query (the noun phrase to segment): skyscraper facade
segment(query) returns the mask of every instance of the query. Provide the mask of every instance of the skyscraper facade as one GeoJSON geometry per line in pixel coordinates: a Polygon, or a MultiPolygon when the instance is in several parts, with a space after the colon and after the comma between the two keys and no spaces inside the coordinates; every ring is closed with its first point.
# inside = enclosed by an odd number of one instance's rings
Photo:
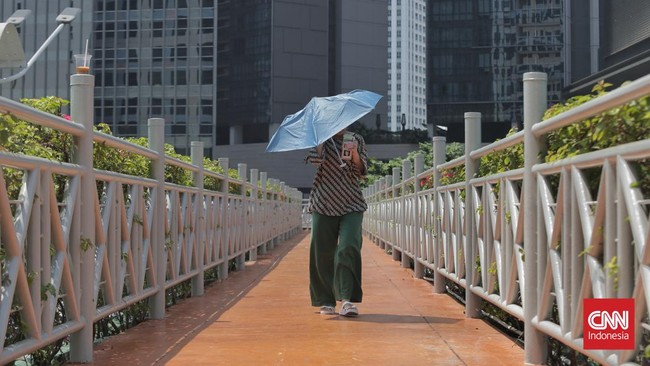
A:
{"type": "Polygon", "coordinates": [[[397,131],[403,129],[427,129],[426,110],[426,0],[389,0],[388,23],[389,31],[388,38],[389,51],[388,74],[388,126],[390,131],[397,131]]]}
{"type": "Polygon", "coordinates": [[[69,77],[73,70],[72,54],[88,51],[93,56],[90,65],[95,78],[95,123],[106,122],[115,134],[124,137],[147,136],[147,118],[161,117],[166,120],[165,141],[174,145],[179,153],[188,154],[190,141],[203,141],[206,147],[206,154],[210,156],[216,137],[216,50],[217,10],[214,0],[128,0],[62,1],[15,0],[2,2],[0,16],[7,17],[17,9],[30,9],[33,14],[20,26],[26,53],[31,56],[56,26],[55,16],[66,7],[78,7],[82,12],[47,50],[25,77],[11,84],[2,86],[2,95],[14,99],[55,95],[69,100],[69,77]]]}
{"type": "Polygon", "coordinates": [[[146,136],[147,118],[161,117],[166,120],[165,142],[173,144],[180,154],[189,154],[190,141],[203,141],[209,157],[215,136],[216,78],[215,72],[216,66],[217,9],[213,1],[161,0],[148,0],[110,1],[98,0],[93,2],[93,31],[92,42],[94,73],[96,77],[95,100],[95,121],[108,123],[118,136],[146,136]]]}
{"type": "Polygon", "coordinates": [[[525,72],[540,71],[548,74],[548,94],[550,102],[560,101],[564,75],[564,53],[563,8],[561,0],[505,0],[501,1],[481,0],[459,0],[455,1],[433,0],[428,3],[427,32],[427,113],[429,123],[448,126],[447,141],[463,141],[463,112],[481,112],[482,116],[484,142],[503,137],[511,126],[520,126],[523,118],[522,107],[523,103],[522,76],[525,72]]]}
{"type": "Polygon", "coordinates": [[[21,27],[26,53],[30,56],[56,26],[55,18],[60,11],[69,6],[80,8],[82,13],[43,55],[33,70],[17,82],[0,86],[1,95],[14,99],[55,95],[69,99],[69,77],[73,71],[72,54],[84,52],[86,43],[93,57],[91,65],[96,82],[95,95],[95,122],[106,122],[117,136],[147,136],[147,118],[161,117],[166,120],[165,142],[173,144],[178,152],[188,154],[191,141],[203,140],[207,157],[230,157],[232,164],[246,163],[295,187],[308,188],[311,183],[310,173],[296,174],[296,166],[303,163],[300,151],[293,160],[279,154],[263,154],[266,143],[286,115],[297,112],[314,96],[324,96],[360,89],[371,90],[384,96],[373,112],[360,120],[367,126],[386,126],[387,105],[388,9],[384,0],[220,0],[47,0],[6,0],[0,3],[0,18],[6,19],[17,9],[30,9],[35,13],[21,27]]]}
{"type": "Polygon", "coordinates": [[[387,46],[388,32],[387,22],[388,16],[388,11],[385,0],[330,0],[329,55],[330,68],[329,83],[329,95],[347,92],[357,89],[366,89],[377,93],[383,96],[373,111],[360,119],[359,123],[369,128],[375,128],[379,123],[380,127],[386,127],[387,102],[387,85],[388,50],[387,46]]]}
{"type": "Polygon", "coordinates": [[[567,29],[565,36],[567,45],[566,60],[567,69],[565,74],[566,94],[571,95],[589,93],[594,84],[602,79],[618,87],[623,82],[636,79],[647,74],[650,69],[650,7],[646,0],[592,1],[587,2],[571,0],[565,0],[565,9],[567,29]]]}
{"type": "Polygon", "coordinates": [[[218,3],[219,15],[217,87],[217,143],[221,145],[266,142],[285,116],[302,108],[312,96],[325,96],[328,91],[328,3],[320,0],[308,0],[299,2],[283,0],[252,0],[248,1],[222,1],[218,3]]]}

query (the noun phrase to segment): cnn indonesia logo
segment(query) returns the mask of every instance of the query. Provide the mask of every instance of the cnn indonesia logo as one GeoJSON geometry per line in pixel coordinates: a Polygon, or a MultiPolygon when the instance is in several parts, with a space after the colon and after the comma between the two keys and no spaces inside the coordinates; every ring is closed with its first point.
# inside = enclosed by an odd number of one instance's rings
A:
{"type": "Polygon", "coordinates": [[[584,299],[583,307],[584,307],[584,349],[611,350],[623,350],[635,348],[634,335],[634,299],[630,298],[622,299],[619,298],[615,299],[584,299]]]}

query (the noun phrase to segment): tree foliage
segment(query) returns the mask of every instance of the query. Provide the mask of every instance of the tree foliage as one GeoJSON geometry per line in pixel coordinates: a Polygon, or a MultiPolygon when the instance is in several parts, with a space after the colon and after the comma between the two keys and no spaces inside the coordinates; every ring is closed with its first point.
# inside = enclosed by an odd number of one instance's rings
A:
{"type": "MultiPolygon", "coordinates": [[[[387,175],[392,175],[392,168],[399,168],[401,173],[402,164],[403,160],[407,159],[414,163],[415,156],[421,153],[424,157],[424,170],[431,168],[433,164],[433,147],[432,143],[423,143],[421,142],[418,149],[408,153],[406,157],[397,157],[386,162],[376,159],[370,159],[367,178],[369,183],[370,184],[387,175]]],[[[454,159],[463,155],[464,152],[464,148],[463,144],[454,142],[446,145],[446,152],[445,161],[449,161],[454,159]]]]}
{"type": "MultiPolygon", "coordinates": [[[[22,120],[10,114],[0,114],[0,151],[41,158],[54,161],[71,163],[73,159],[73,137],[67,134],[22,120]]],[[[95,142],[93,149],[94,168],[134,176],[151,177],[151,164],[148,158],[95,142]]],[[[100,337],[116,334],[128,327],[143,321],[147,316],[147,304],[141,302],[110,316],[95,324],[95,336],[100,337]]],[[[64,364],[66,356],[62,352],[63,345],[68,340],[62,339],[25,357],[30,364],[37,365],[64,364]]],[[[64,114],[60,111],[70,102],[56,96],[37,99],[21,99],[22,103],[45,112],[70,120],[70,116],[64,114]]],[[[25,339],[26,331],[16,304],[8,322],[8,326],[5,345],[10,345],[25,339]]],[[[8,191],[9,197],[17,197],[23,183],[24,171],[17,168],[2,166],[2,171],[8,191]]],[[[165,181],[184,186],[194,186],[191,172],[175,165],[165,164],[165,181]]],[[[58,202],[62,200],[69,178],[54,174],[53,178],[58,202]]],[[[208,174],[204,174],[204,187],[208,190],[221,191],[222,180],[208,174]]],[[[230,180],[229,193],[240,194],[240,184],[231,181],[240,179],[237,169],[229,169],[227,173],[230,180]]],[[[182,298],[188,292],[189,285],[182,284],[167,290],[167,298],[182,298]]],[[[225,173],[218,161],[205,157],[203,163],[205,169],[220,174],[225,173]]],[[[172,145],[165,143],[165,155],[186,162],[191,162],[191,158],[176,153],[172,145]]],[[[8,279],[4,245],[0,245],[0,257],[3,286],[8,279]]],[[[56,324],[65,323],[65,310],[61,299],[57,299],[56,324]]],[[[54,287],[50,285],[42,287],[41,296],[45,302],[49,296],[56,296],[54,287]]],[[[113,135],[108,124],[101,123],[95,126],[95,130],[106,134],[113,135]]],[[[144,147],[148,147],[148,138],[127,138],[126,140],[144,147]]],[[[103,183],[97,182],[98,194],[102,195],[103,183]]],[[[267,187],[276,190],[280,187],[273,187],[268,182],[267,187]]],[[[28,278],[34,278],[36,273],[29,273],[28,278]]]]}

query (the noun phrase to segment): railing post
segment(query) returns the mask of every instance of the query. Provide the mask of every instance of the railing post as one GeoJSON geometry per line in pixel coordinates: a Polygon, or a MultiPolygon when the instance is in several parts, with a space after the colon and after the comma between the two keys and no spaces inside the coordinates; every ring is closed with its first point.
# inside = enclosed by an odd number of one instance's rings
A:
{"type": "Polygon", "coordinates": [[[223,196],[222,206],[220,209],[219,218],[219,222],[218,224],[221,230],[220,241],[220,254],[223,261],[218,268],[219,279],[224,280],[228,278],[229,262],[229,247],[230,245],[228,241],[231,239],[228,233],[229,228],[226,227],[227,219],[231,214],[229,204],[229,158],[218,158],[218,161],[223,170],[224,179],[221,185],[221,189],[223,196]]]}
{"type": "Polygon", "coordinates": [[[373,234],[376,242],[382,249],[386,248],[384,242],[386,238],[386,228],[388,224],[386,214],[387,197],[386,194],[387,187],[386,182],[386,177],[381,177],[373,190],[374,204],[374,221],[373,226],[374,232],[373,234]],[[379,195],[381,194],[385,195],[383,199],[379,195]]]}
{"type": "MultiPolygon", "coordinates": [[[[397,241],[400,240],[399,236],[401,225],[399,222],[400,218],[400,212],[402,211],[400,207],[401,198],[402,197],[398,198],[398,192],[400,185],[401,174],[399,167],[393,167],[392,171],[393,181],[393,214],[392,221],[393,225],[391,239],[392,259],[396,261],[400,259],[400,255],[396,249],[397,241]]],[[[403,195],[403,192],[400,194],[403,195]]]]}
{"type": "Polygon", "coordinates": [[[415,178],[414,183],[414,201],[413,208],[414,230],[413,240],[415,245],[414,256],[414,277],[420,279],[424,277],[424,267],[420,260],[422,256],[422,246],[420,232],[421,232],[420,209],[419,204],[420,198],[417,193],[421,191],[421,187],[419,181],[419,176],[424,170],[424,156],[419,152],[414,158],[414,174],[415,178]]]}
{"type": "Polygon", "coordinates": [[[281,241],[282,225],[282,217],[283,207],[281,186],[280,187],[281,181],[278,179],[274,178],[274,182],[278,189],[276,195],[276,201],[278,206],[278,210],[276,212],[276,226],[275,224],[276,231],[274,239],[274,243],[278,245],[281,241]]]}
{"type": "Polygon", "coordinates": [[[522,298],[524,314],[525,364],[544,364],[546,359],[546,350],[545,337],[533,324],[533,320],[537,313],[538,292],[538,282],[537,263],[538,255],[545,255],[542,249],[538,249],[537,208],[537,179],[532,170],[535,164],[539,163],[540,142],[532,132],[533,125],[541,121],[547,105],[547,74],[539,72],[530,72],[523,75],[524,128],[524,150],[523,205],[525,210],[519,214],[524,214],[524,252],[525,256],[524,269],[524,292],[522,298]]]}
{"type": "Polygon", "coordinates": [[[95,265],[95,246],[96,242],[95,227],[95,218],[99,213],[95,212],[96,188],[93,161],[93,123],[94,87],[95,81],[94,76],[89,74],[73,74],[70,79],[71,107],[71,119],[85,128],[82,136],[74,138],[73,162],[81,166],[82,172],[80,188],[80,242],[89,242],[93,245],[80,252],[80,289],[79,296],[80,311],[84,327],[70,336],[70,361],[82,363],[93,362],[93,329],[94,317],[97,305],[94,293],[95,265]]]}
{"type": "Polygon", "coordinates": [[[254,222],[253,214],[254,210],[253,205],[255,204],[257,188],[257,169],[250,169],[250,173],[248,177],[248,181],[251,187],[249,195],[245,197],[244,228],[244,233],[247,245],[249,249],[248,253],[250,261],[257,261],[257,243],[255,226],[250,224],[254,222]]]}
{"type": "Polygon", "coordinates": [[[195,198],[195,207],[197,227],[195,229],[195,239],[197,244],[196,249],[198,252],[196,253],[198,274],[192,278],[192,296],[201,296],[204,292],[204,278],[205,256],[205,243],[204,238],[205,216],[205,212],[203,192],[204,184],[204,168],[203,164],[204,150],[204,146],[203,142],[197,141],[191,141],[191,163],[199,168],[197,172],[193,173],[193,181],[198,191],[195,198]]]}
{"type": "Polygon", "coordinates": [[[277,241],[277,236],[278,218],[274,208],[279,207],[277,202],[277,198],[275,190],[275,187],[277,183],[277,180],[273,178],[269,178],[268,180],[271,187],[271,195],[272,207],[269,213],[269,225],[270,241],[271,249],[275,248],[277,241]]]}
{"type": "Polygon", "coordinates": [[[402,249],[401,256],[401,268],[410,268],[410,260],[407,254],[413,243],[410,242],[412,235],[409,235],[413,227],[412,223],[409,222],[411,212],[408,212],[408,204],[411,194],[407,188],[407,184],[406,181],[412,177],[412,165],[410,160],[404,159],[402,162],[402,204],[403,206],[401,214],[402,225],[401,238],[401,245],[402,249]]]}
{"type": "Polygon", "coordinates": [[[481,142],[481,113],[475,112],[467,112],[464,114],[465,124],[465,210],[464,216],[465,228],[465,265],[466,289],[465,293],[466,301],[466,317],[476,318],[480,316],[481,298],[471,290],[475,284],[476,273],[475,262],[475,247],[478,241],[475,218],[475,210],[470,181],[474,176],[477,171],[478,163],[470,157],[470,153],[474,150],[480,148],[481,142]]]}
{"type": "Polygon", "coordinates": [[[262,230],[258,220],[263,219],[261,212],[261,200],[259,196],[260,189],[258,185],[259,179],[259,169],[250,169],[250,181],[253,187],[251,194],[254,218],[254,227],[250,228],[253,234],[253,241],[255,249],[251,253],[251,260],[257,260],[257,250],[258,246],[261,254],[266,254],[266,245],[263,243],[262,230]]]}
{"type": "Polygon", "coordinates": [[[238,173],[241,183],[240,187],[241,203],[241,211],[239,214],[239,228],[237,238],[239,247],[243,251],[236,258],[236,267],[238,271],[245,269],[245,258],[248,244],[246,239],[248,235],[247,234],[248,229],[245,225],[246,209],[246,204],[247,200],[246,195],[247,168],[247,164],[243,163],[238,163],[238,173]]]}
{"type": "Polygon", "coordinates": [[[446,293],[445,278],[439,271],[441,267],[441,255],[442,232],[440,212],[440,206],[441,204],[437,190],[437,189],[441,184],[441,174],[437,167],[445,162],[446,158],[446,138],[441,136],[437,136],[432,138],[433,150],[433,161],[434,173],[433,177],[434,197],[433,207],[434,215],[434,293],[446,293]]]}
{"type": "MultiPolygon", "coordinates": [[[[390,238],[392,233],[392,229],[394,225],[392,222],[394,205],[392,200],[395,196],[391,197],[391,201],[387,202],[383,206],[384,212],[383,221],[382,225],[383,229],[382,231],[383,235],[379,243],[381,249],[386,250],[386,243],[390,241],[390,238]]],[[[384,191],[386,200],[388,200],[388,194],[390,189],[392,195],[395,192],[392,190],[393,182],[393,175],[385,175],[385,182],[384,191]]]]}
{"type": "Polygon", "coordinates": [[[148,140],[149,148],[158,154],[157,158],[151,162],[151,178],[156,180],[157,184],[152,197],[152,201],[153,226],[151,233],[152,248],[155,262],[155,283],[157,290],[156,294],[152,297],[149,303],[150,314],[153,319],[163,319],[165,314],[165,276],[167,265],[165,257],[165,248],[167,239],[165,231],[165,215],[166,209],[164,171],[165,170],[164,135],[165,121],[161,118],[150,118],[148,121],[148,140]]]}
{"type": "Polygon", "coordinates": [[[270,207],[269,218],[268,225],[269,223],[270,248],[273,249],[276,243],[276,236],[278,221],[277,215],[275,211],[277,207],[277,203],[275,190],[275,186],[276,182],[274,178],[267,178],[270,186],[270,199],[272,202],[270,207]]]}
{"type": "Polygon", "coordinates": [[[260,183],[262,194],[262,199],[263,222],[263,239],[266,243],[262,246],[265,248],[265,252],[272,249],[270,230],[271,225],[270,220],[270,216],[272,213],[270,209],[267,194],[267,172],[260,172],[260,183]]]}
{"type": "Polygon", "coordinates": [[[280,193],[279,197],[280,205],[280,212],[282,213],[279,218],[280,220],[280,224],[278,227],[280,228],[280,232],[278,235],[278,243],[282,243],[286,239],[287,227],[287,222],[286,218],[287,212],[287,203],[286,199],[287,195],[287,189],[285,183],[279,180],[280,188],[280,193]]]}

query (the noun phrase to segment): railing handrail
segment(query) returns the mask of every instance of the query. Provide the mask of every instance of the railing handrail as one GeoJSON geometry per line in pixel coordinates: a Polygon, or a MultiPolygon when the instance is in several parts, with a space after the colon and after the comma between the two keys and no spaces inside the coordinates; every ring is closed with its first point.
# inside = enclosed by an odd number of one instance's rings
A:
{"type": "Polygon", "coordinates": [[[84,127],[75,122],[67,120],[61,117],[32,108],[26,105],[1,96],[0,97],[0,113],[5,114],[10,114],[22,120],[27,120],[44,127],[52,128],[52,129],[78,137],[84,135],[84,127]]]}
{"type": "Polygon", "coordinates": [[[632,101],[650,93],[650,74],[649,74],[614,90],[567,111],[561,113],[544,121],[537,123],[531,128],[536,137],[540,137],[545,134],[576,122],[581,121],[605,111],[632,101]]]}
{"type": "MultiPolygon", "coordinates": [[[[434,163],[430,169],[419,171],[402,165],[402,180],[397,167],[363,191],[370,206],[364,221],[364,231],[381,247],[392,250],[394,260],[401,260],[403,267],[413,266],[415,277],[421,276],[422,265],[433,272],[435,292],[445,292],[444,280],[448,280],[465,289],[466,316],[472,317],[477,315],[477,298],[488,302],[524,322],[525,363],[545,364],[545,337],[551,337],[599,362],[609,364],[632,363],[642,345],[637,338],[635,349],[618,352],[585,349],[581,333],[576,331],[583,319],[576,319],[578,301],[586,295],[581,290],[584,274],[588,270],[594,297],[636,298],[642,302],[646,296],[637,280],[644,265],[641,261],[646,251],[648,226],[647,209],[650,199],[643,196],[631,165],[650,158],[650,138],[547,162],[540,160],[541,140],[544,135],[650,94],[650,74],[547,120],[541,121],[546,105],[546,75],[541,73],[524,74],[524,130],[482,147],[466,147],[464,155],[444,163],[444,138],[433,137],[434,163]],[[520,144],[523,148],[524,167],[484,176],[475,176],[480,159],[520,144]],[[441,184],[442,173],[463,165],[468,173],[456,178],[456,183],[441,184]],[[593,197],[583,171],[601,174],[597,197],[593,197]],[[617,266],[617,288],[608,269],[613,260],[617,266]],[[556,305],[557,320],[550,317],[552,302],[556,305]],[[419,182],[433,182],[430,188],[420,189],[419,182]],[[404,189],[412,184],[416,187],[414,191],[404,189]]],[[[465,113],[465,137],[481,135],[475,113],[465,113]]],[[[642,321],[634,324],[644,329],[650,327],[642,321]]],[[[647,312],[649,303],[640,311],[647,312]]]]}
{"type": "Polygon", "coordinates": [[[0,166],[21,171],[22,183],[0,170],[0,181],[7,182],[6,177],[14,179],[11,194],[4,184],[0,188],[0,233],[17,239],[2,243],[9,266],[3,266],[9,281],[3,283],[3,299],[1,305],[0,335],[7,335],[14,297],[23,309],[26,333],[23,340],[0,346],[0,363],[5,363],[70,335],[70,359],[77,362],[92,362],[93,323],[138,301],[150,298],[150,312],[152,319],[165,316],[165,290],[187,280],[192,280],[192,296],[202,295],[204,272],[215,267],[221,280],[227,278],[231,260],[239,270],[247,259],[255,260],[258,251],[263,253],[297,233],[302,227],[301,192],[252,168],[248,179],[247,164],[239,164],[238,178],[230,178],[227,158],[218,159],[223,173],[209,171],[203,165],[203,143],[192,142],[192,163],[164,154],[164,120],[149,119],[149,148],[94,130],[92,120],[92,95],[94,80],[91,75],[72,75],[71,117],[83,123],[54,116],[0,96],[0,113],[10,113],[17,118],[73,136],[75,146],[71,162],[60,162],[23,154],[0,151],[0,166]],[[136,176],[99,169],[93,163],[93,142],[148,159],[152,164],[152,177],[136,176]],[[164,181],[165,164],[192,174],[191,186],[164,181]],[[59,299],[65,300],[67,319],[60,325],[54,319],[59,299]],[[205,190],[203,176],[221,181],[221,191],[205,190]],[[26,286],[20,275],[32,271],[41,279],[26,286]],[[36,287],[42,283],[52,287],[44,296],[36,287]],[[41,225],[26,225],[40,220],[41,225]],[[15,184],[21,184],[17,194],[15,184]],[[52,246],[42,251],[43,245],[52,246]]]}

